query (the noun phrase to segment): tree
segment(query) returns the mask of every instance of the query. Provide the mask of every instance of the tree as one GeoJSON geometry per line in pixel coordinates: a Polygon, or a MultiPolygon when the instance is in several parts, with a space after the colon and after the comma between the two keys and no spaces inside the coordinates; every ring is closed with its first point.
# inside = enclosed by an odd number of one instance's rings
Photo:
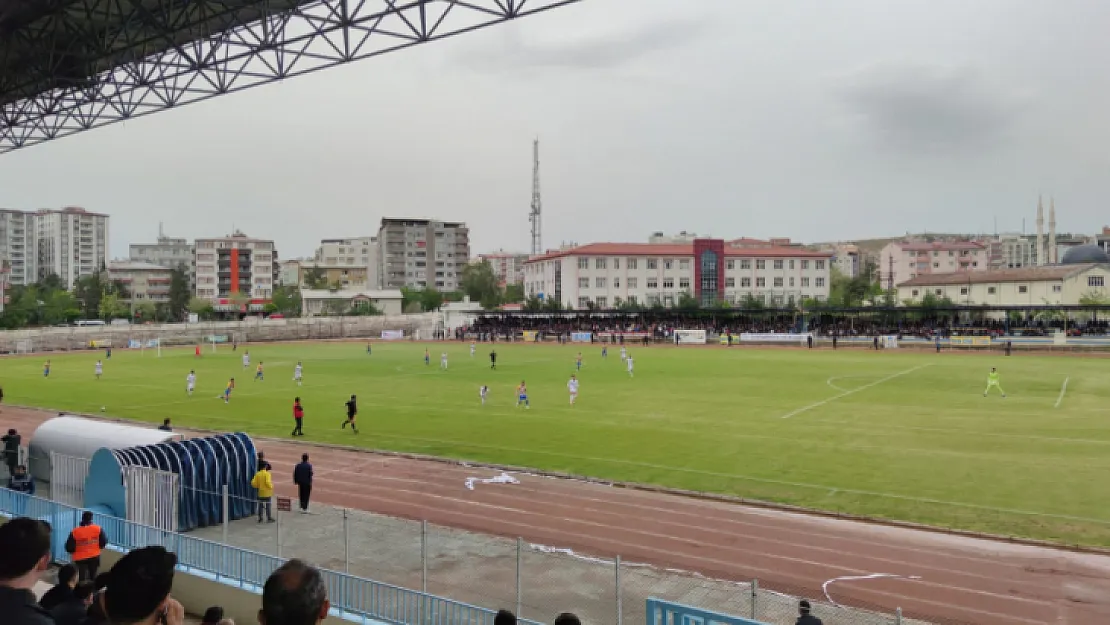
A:
{"type": "Polygon", "coordinates": [[[460,284],[463,292],[473,301],[480,302],[485,309],[496,308],[501,302],[501,289],[491,264],[487,260],[468,264],[462,271],[460,284]]]}
{"type": "Polygon", "coordinates": [[[557,299],[553,298],[549,298],[544,300],[543,310],[547,312],[560,312],[564,310],[562,303],[557,299]]]}
{"type": "Polygon", "coordinates": [[[538,312],[544,309],[545,302],[534,295],[525,299],[523,307],[525,311],[532,312],[538,312]]]}
{"type": "Polygon", "coordinates": [[[274,311],[282,314],[288,317],[299,316],[302,309],[302,300],[299,288],[295,286],[282,286],[275,289],[273,295],[273,303],[274,311]]]}
{"type": "Polygon", "coordinates": [[[40,290],[50,292],[48,291],[65,290],[66,288],[58,275],[53,273],[47,273],[39,282],[40,290]]]}
{"type": "Polygon", "coordinates": [[[318,267],[312,267],[304,272],[303,281],[304,286],[309,289],[314,290],[324,289],[328,287],[326,272],[322,269],[318,267]]]}
{"type": "Polygon", "coordinates": [[[520,303],[525,301],[524,285],[521,283],[511,283],[506,285],[502,297],[503,303],[520,303]]]}
{"type": "Polygon", "coordinates": [[[69,322],[79,317],[81,313],[78,302],[71,293],[63,290],[56,290],[47,295],[41,309],[41,322],[45,325],[55,325],[69,322]]]}
{"type": "Polygon", "coordinates": [[[376,307],[371,301],[361,300],[351,304],[347,313],[349,316],[378,316],[385,313],[376,307]]]}
{"type": "Polygon", "coordinates": [[[421,306],[423,311],[426,312],[437,310],[442,306],[444,300],[443,296],[438,290],[429,287],[423,290],[420,299],[421,306]]]}
{"type": "Polygon", "coordinates": [[[675,307],[682,310],[696,310],[700,308],[700,303],[689,291],[685,291],[680,293],[675,307]]]}
{"type": "Polygon", "coordinates": [[[749,292],[743,298],[740,303],[740,308],[747,310],[761,310],[765,308],[765,304],[763,300],[757,298],[749,292]]]}
{"type": "Polygon", "coordinates": [[[157,309],[154,303],[149,301],[138,302],[134,307],[135,315],[136,319],[143,322],[156,320],[157,309]]]}
{"type": "Polygon", "coordinates": [[[1078,303],[1083,306],[1103,306],[1110,305],[1110,296],[1101,290],[1091,289],[1080,296],[1078,303]]]}
{"type": "Polygon", "coordinates": [[[99,315],[100,301],[104,291],[105,285],[102,280],[100,273],[95,273],[90,275],[79,278],[75,284],[74,293],[83,314],[87,318],[94,318],[99,315]]]}
{"type": "Polygon", "coordinates": [[[212,303],[207,299],[196,297],[190,299],[188,307],[189,312],[197,315],[201,319],[207,319],[211,318],[214,312],[212,303]]]}
{"type": "Polygon", "coordinates": [[[168,310],[170,319],[174,321],[179,321],[183,319],[187,311],[192,295],[190,288],[188,276],[185,266],[182,264],[171,270],[168,303],[168,310]]]}
{"type": "Polygon", "coordinates": [[[114,319],[128,316],[128,308],[116,293],[105,293],[101,299],[98,313],[101,319],[108,321],[114,319]]]}

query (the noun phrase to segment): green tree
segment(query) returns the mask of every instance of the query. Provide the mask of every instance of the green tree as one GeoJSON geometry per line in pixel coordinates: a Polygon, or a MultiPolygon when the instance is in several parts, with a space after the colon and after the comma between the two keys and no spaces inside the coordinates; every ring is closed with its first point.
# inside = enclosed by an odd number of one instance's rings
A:
{"type": "Polygon", "coordinates": [[[190,288],[188,274],[184,264],[180,264],[170,272],[170,279],[168,303],[169,318],[174,321],[180,321],[184,319],[187,312],[192,295],[190,288]]]}
{"type": "Polygon", "coordinates": [[[443,304],[444,299],[442,294],[438,290],[429,287],[423,290],[420,299],[421,307],[424,312],[428,312],[438,310],[443,304]]]}
{"type": "Polygon", "coordinates": [[[558,299],[554,298],[549,298],[544,300],[543,310],[547,312],[560,312],[564,310],[564,306],[558,299]]]}
{"type": "Polygon", "coordinates": [[[1110,305],[1110,297],[1104,291],[1096,289],[1091,289],[1080,296],[1078,303],[1083,306],[1105,306],[1110,305]]]}
{"type": "Polygon", "coordinates": [[[384,314],[381,310],[374,306],[372,302],[368,301],[359,301],[351,304],[347,313],[349,316],[378,316],[384,314]]]}
{"type": "Polygon", "coordinates": [[[700,304],[696,298],[688,291],[680,293],[676,303],[675,307],[681,310],[696,310],[700,308],[700,304]]]}
{"type": "Polygon", "coordinates": [[[115,293],[105,293],[101,299],[98,313],[101,319],[108,321],[118,318],[127,318],[129,313],[128,307],[122,299],[115,293]]]}
{"type": "Polygon", "coordinates": [[[530,312],[538,312],[543,310],[545,302],[537,297],[535,296],[531,296],[524,301],[523,310],[530,312]]]}
{"type": "Polygon", "coordinates": [[[487,260],[468,264],[462,271],[460,283],[463,291],[472,301],[480,302],[483,307],[489,309],[495,308],[501,304],[501,290],[491,264],[487,260]]]}
{"type": "Polygon", "coordinates": [[[59,290],[65,290],[66,286],[62,284],[60,277],[56,274],[52,273],[47,273],[39,282],[39,286],[41,291],[47,292],[59,290]]]}
{"type": "Polygon", "coordinates": [[[765,304],[764,301],[756,297],[750,293],[747,293],[740,302],[740,308],[747,310],[761,310],[765,308],[765,304]]]}
{"type": "Polygon", "coordinates": [[[143,322],[152,321],[156,320],[157,309],[154,303],[149,301],[142,301],[134,305],[135,320],[143,322]]]}
{"type": "Polygon", "coordinates": [[[100,301],[106,286],[103,281],[100,273],[93,273],[93,274],[79,278],[76,283],[74,289],[74,294],[82,311],[82,314],[87,318],[96,318],[99,314],[100,301]]]}
{"type": "Polygon", "coordinates": [[[69,292],[61,290],[55,290],[46,295],[41,307],[41,323],[45,325],[54,325],[67,323],[81,315],[78,302],[69,292]]]}
{"type": "Polygon", "coordinates": [[[200,319],[205,320],[210,319],[214,313],[212,302],[206,299],[197,297],[194,297],[190,299],[188,307],[189,312],[197,315],[200,319]]]}
{"type": "Polygon", "coordinates": [[[282,286],[275,289],[273,293],[273,303],[274,311],[289,317],[299,316],[302,309],[302,302],[300,290],[297,286],[282,286]]]}
{"type": "Polygon", "coordinates": [[[303,283],[306,288],[313,290],[317,290],[324,289],[328,287],[326,272],[322,269],[318,267],[311,267],[304,272],[303,279],[303,283]]]}
{"type": "Polygon", "coordinates": [[[505,286],[502,297],[504,303],[520,303],[525,301],[524,285],[521,283],[510,283],[505,286]]]}

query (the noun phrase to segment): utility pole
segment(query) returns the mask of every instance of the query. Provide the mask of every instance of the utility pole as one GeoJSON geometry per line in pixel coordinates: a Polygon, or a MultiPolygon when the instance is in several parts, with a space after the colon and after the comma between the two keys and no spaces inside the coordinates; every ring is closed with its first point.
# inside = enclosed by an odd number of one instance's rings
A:
{"type": "Polygon", "coordinates": [[[531,255],[536,256],[542,254],[542,225],[541,220],[542,206],[540,184],[539,142],[537,137],[533,145],[533,168],[532,197],[529,218],[531,225],[531,255]]]}
{"type": "Polygon", "coordinates": [[[887,293],[887,305],[893,305],[894,295],[894,258],[892,254],[888,259],[887,293]]]}

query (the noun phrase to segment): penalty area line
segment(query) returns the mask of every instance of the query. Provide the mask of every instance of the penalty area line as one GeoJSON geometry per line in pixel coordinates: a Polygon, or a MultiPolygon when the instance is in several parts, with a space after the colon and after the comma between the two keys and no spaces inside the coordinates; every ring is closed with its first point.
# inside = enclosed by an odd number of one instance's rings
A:
{"type": "Polygon", "coordinates": [[[786,419],[819,407],[829,403],[878,385],[898,377],[904,376],[930,366],[931,364],[922,365],[890,375],[875,381],[851,390],[846,391],[834,396],[800,408],[784,415],[780,418],[786,419]]]}
{"type": "Polygon", "coordinates": [[[1070,377],[1066,376],[1061,388],[1060,393],[1054,405],[1054,408],[1059,408],[1061,404],[1066,392],[1068,382],[1070,377]]]}

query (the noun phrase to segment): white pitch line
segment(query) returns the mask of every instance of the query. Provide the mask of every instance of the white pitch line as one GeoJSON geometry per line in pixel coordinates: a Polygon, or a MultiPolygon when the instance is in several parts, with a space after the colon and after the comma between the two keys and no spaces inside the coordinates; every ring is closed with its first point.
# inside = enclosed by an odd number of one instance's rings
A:
{"type": "Polygon", "coordinates": [[[898,377],[903,376],[932,365],[930,364],[921,365],[907,370],[896,373],[859,387],[839,394],[821,401],[808,405],[793,411],[782,416],[783,419],[792,417],[815,408],[822,406],[831,402],[878,385],[885,382],[898,377]]]}
{"type": "Polygon", "coordinates": [[[1055,403],[1054,408],[1059,408],[1065,395],[1067,387],[1068,382],[1070,378],[1066,376],[1064,381],[1062,385],[1060,393],[1055,403]]]}

